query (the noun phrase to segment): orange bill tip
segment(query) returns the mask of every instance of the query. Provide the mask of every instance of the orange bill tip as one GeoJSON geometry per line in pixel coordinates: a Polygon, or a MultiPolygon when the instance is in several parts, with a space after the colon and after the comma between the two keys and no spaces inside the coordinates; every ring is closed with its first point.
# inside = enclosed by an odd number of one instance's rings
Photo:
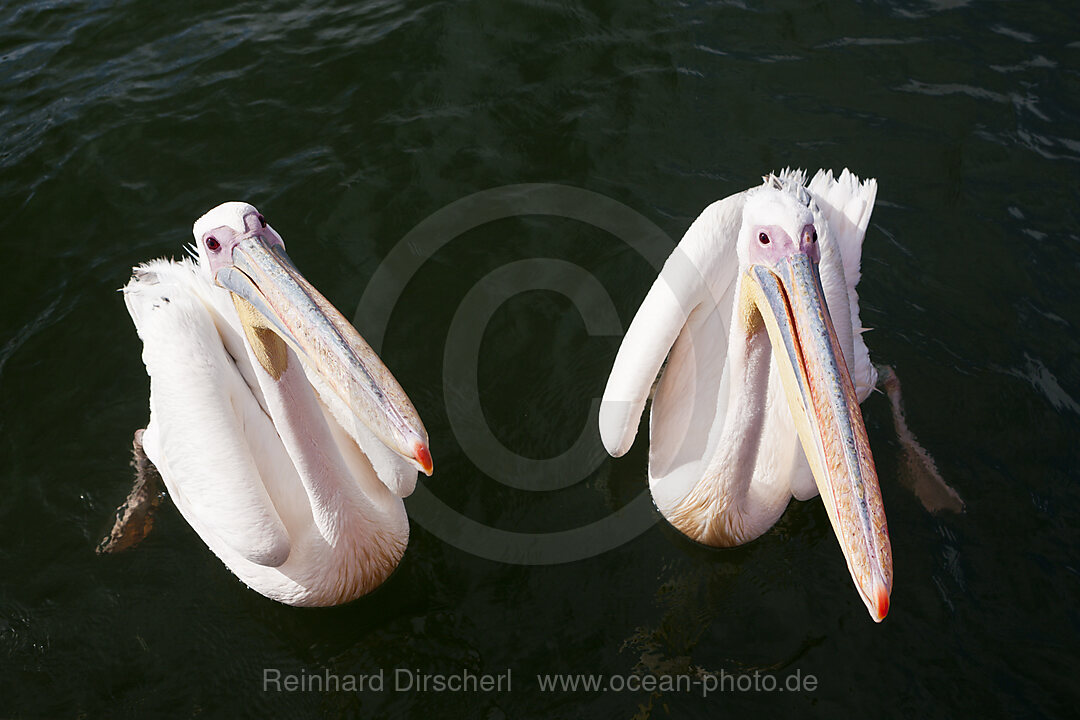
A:
{"type": "Polygon", "coordinates": [[[421,466],[426,476],[431,476],[433,471],[433,464],[430,452],[425,444],[417,442],[414,447],[414,457],[421,466]]]}
{"type": "Polygon", "coordinates": [[[875,609],[876,613],[874,618],[876,622],[881,622],[886,616],[889,610],[890,600],[888,591],[882,583],[879,581],[875,583],[875,592],[876,596],[875,609]]]}

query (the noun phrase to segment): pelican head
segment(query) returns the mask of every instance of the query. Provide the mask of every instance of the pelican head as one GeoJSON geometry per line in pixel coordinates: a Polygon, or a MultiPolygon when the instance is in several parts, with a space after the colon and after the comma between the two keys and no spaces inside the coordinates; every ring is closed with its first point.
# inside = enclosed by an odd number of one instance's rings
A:
{"type": "Polygon", "coordinates": [[[193,230],[201,269],[215,285],[230,291],[246,336],[261,366],[276,381],[287,368],[290,347],[384,444],[429,476],[433,470],[426,431],[406,394],[376,354],[338,310],[301,275],[286,254],[283,240],[254,206],[239,202],[229,202],[212,209],[194,224],[193,230]]]}
{"type": "Polygon", "coordinates": [[[740,265],[740,319],[748,337],[765,327],[799,437],[854,582],[872,617],[879,622],[887,614],[892,581],[891,549],[876,472],[854,386],[826,302],[818,270],[821,254],[818,234],[826,229],[816,226],[810,195],[800,183],[781,183],[770,177],[765,184],[747,194],[737,248],[740,265]]]}

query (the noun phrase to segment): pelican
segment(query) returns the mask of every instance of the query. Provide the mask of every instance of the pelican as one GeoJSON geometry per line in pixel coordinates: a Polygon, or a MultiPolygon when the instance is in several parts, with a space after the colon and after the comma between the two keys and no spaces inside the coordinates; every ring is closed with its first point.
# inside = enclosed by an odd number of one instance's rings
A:
{"type": "MultiPolygon", "coordinates": [[[[212,209],[193,225],[197,262],[156,260],[137,267],[122,293],[143,346],[143,358],[150,381],[150,421],[144,431],[136,432],[136,447],[156,468],[178,510],[209,548],[245,584],[265,596],[289,605],[322,606],[345,603],[378,587],[398,564],[408,541],[409,527],[402,499],[414,490],[418,472],[432,473],[427,433],[408,397],[383,363],[345,318],[299,273],[286,254],[283,240],[253,205],[231,201],[212,209]]],[[[143,515],[129,511],[117,520],[137,519],[143,515]]],[[[133,491],[144,503],[155,493],[133,491]]]]}
{"type": "Polygon", "coordinates": [[[807,185],[805,172],[788,170],[765,177],[763,184],[711,204],[691,225],[642,303],[620,347],[602,401],[599,419],[602,441],[611,456],[622,456],[633,442],[647,397],[667,358],[653,396],[650,422],[649,485],[656,506],[672,525],[695,541],[712,546],[736,546],[760,536],[778,520],[792,497],[805,501],[820,493],[855,585],[872,618],[879,623],[887,614],[892,583],[891,547],[876,473],[859,405],[876,384],[876,373],[863,340],[856,287],[860,274],[861,247],[876,195],[876,180],[862,181],[846,169],[838,176],[820,170],[807,185]]]}

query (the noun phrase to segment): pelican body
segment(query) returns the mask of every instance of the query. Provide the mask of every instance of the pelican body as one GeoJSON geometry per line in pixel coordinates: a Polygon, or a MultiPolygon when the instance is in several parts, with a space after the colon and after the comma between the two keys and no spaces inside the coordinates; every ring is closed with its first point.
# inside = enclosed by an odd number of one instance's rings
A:
{"type": "Polygon", "coordinates": [[[600,432],[609,454],[621,457],[633,442],[647,397],[667,358],[653,397],[650,424],[649,483],[655,504],[672,525],[692,539],[713,546],[736,546],[762,535],[778,520],[792,497],[804,500],[820,493],[856,587],[875,622],[886,617],[892,583],[891,549],[876,473],[859,405],[876,384],[876,373],[861,335],[857,292],[862,243],[876,196],[876,181],[819,171],[807,185],[804,172],[788,170],[765,178],[762,185],[711,204],[689,228],[640,307],[619,349],[600,408],[600,432]]]}
{"type": "Polygon", "coordinates": [[[197,534],[238,578],[265,596],[290,605],[317,606],[344,603],[375,589],[397,566],[408,541],[409,527],[402,499],[414,489],[418,471],[432,472],[427,434],[404,390],[353,327],[296,269],[285,252],[283,240],[251,204],[226,202],[200,218],[193,227],[198,262],[156,260],[135,268],[132,280],[123,289],[125,302],[143,345],[143,358],[150,380],[150,422],[136,441],[157,469],[175,505],[197,534]]]}

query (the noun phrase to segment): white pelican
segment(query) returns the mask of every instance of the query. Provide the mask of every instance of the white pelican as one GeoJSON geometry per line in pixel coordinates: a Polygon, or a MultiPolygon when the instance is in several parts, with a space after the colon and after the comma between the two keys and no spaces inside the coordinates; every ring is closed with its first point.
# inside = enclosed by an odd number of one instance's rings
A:
{"type": "Polygon", "coordinates": [[[611,456],[622,456],[632,444],[646,399],[666,357],[668,361],[653,397],[650,430],[649,481],[654,503],[671,524],[695,541],[714,546],[736,546],[760,536],[778,520],[792,496],[805,500],[820,493],[858,591],[875,621],[882,621],[888,610],[892,579],[891,549],[877,478],[859,406],[875,385],[876,375],[863,340],[856,292],[862,243],[876,195],[876,181],[863,182],[846,170],[838,177],[820,170],[807,186],[804,172],[788,170],[765,178],[764,184],[711,204],[690,227],[640,307],[618,352],[602,401],[599,424],[603,442],[611,456]]]}
{"type": "MultiPolygon", "coordinates": [[[[407,396],[386,367],[345,318],[301,276],[287,256],[282,239],[252,205],[231,202],[211,210],[193,225],[198,262],[157,260],[138,267],[122,292],[143,345],[143,359],[150,377],[150,422],[135,438],[160,474],[178,510],[215,554],[249,587],[272,599],[292,605],[317,606],[345,603],[376,588],[396,567],[408,542],[409,527],[402,499],[414,490],[418,469],[432,473],[427,434],[407,396]]],[[[133,496],[144,502],[155,493],[137,489],[133,496]]],[[[121,517],[112,541],[124,532],[121,517]]],[[[138,540],[146,528],[134,528],[138,540]]]]}

